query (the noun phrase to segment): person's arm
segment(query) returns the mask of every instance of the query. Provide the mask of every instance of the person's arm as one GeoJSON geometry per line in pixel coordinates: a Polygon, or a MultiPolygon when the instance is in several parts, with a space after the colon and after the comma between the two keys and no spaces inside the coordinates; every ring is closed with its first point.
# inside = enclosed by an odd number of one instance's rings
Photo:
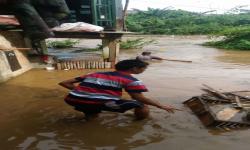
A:
{"type": "Polygon", "coordinates": [[[161,109],[165,110],[171,113],[174,113],[174,110],[179,110],[170,105],[163,105],[157,101],[155,101],[151,99],[146,97],[141,93],[129,93],[129,94],[132,98],[141,102],[148,105],[154,106],[161,109]]]}
{"type": "Polygon", "coordinates": [[[77,80],[74,78],[75,79],[71,79],[60,82],[59,85],[60,85],[68,89],[73,90],[76,86],[74,84],[79,82],[81,81],[77,80]]]}
{"type": "Polygon", "coordinates": [[[163,58],[155,56],[151,56],[151,59],[161,60],[165,60],[163,58]]]}

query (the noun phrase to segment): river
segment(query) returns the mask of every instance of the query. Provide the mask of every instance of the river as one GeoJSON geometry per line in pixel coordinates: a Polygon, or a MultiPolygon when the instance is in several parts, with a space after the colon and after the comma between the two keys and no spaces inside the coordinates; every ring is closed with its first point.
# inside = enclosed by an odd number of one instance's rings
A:
{"type": "MultiPolygon", "coordinates": [[[[144,50],[150,50],[154,55],[172,59],[192,60],[192,63],[171,62],[171,61],[152,62],[148,69],[142,74],[136,76],[146,84],[150,92],[145,94],[149,97],[158,100],[163,103],[171,104],[184,110],[171,114],[150,106],[151,113],[150,118],[140,121],[135,121],[130,111],[123,114],[119,114],[108,112],[104,112],[96,119],[89,121],[85,121],[82,113],[75,111],[71,107],[64,103],[63,99],[68,91],[57,84],[58,82],[87,73],[92,72],[97,70],[53,71],[47,71],[43,69],[34,69],[22,75],[0,84],[0,93],[1,97],[0,104],[0,145],[2,150],[11,150],[15,149],[26,150],[34,149],[45,150],[80,150],[84,149],[97,150],[124,150],[128,149],[145,150],[211,150],[215,149],[240,150],[249,150],[250,130],[246,129],[241,130],[221,131],[206,128],[190,110],[182,104],[185,100],[203,93],[201,90],[202,84],[206,84],[218,90],[225,91],[250,90],[250,52],[244,51],[228,51],[200,46],[201,43],[210,40],[204,36],[147,36],[146,39],[154,39],[156,42],[144,47],[143,50],[127,50],[121,51],[119,59],[132,58],[144,50]]],[[[86,40],[80,44],[97,43],[100,41],[90,41],[86,40]]]]}

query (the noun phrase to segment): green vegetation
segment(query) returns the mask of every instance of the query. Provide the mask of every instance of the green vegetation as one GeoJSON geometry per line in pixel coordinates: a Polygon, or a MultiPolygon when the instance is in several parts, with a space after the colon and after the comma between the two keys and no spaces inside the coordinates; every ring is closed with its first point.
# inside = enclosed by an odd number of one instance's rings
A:
{"type": "Polygon", "coordinates": [[[75,40],[67,39],[68,40],[56,41],[47,41],[46,43],[47,47],[52,48],[70,48],[75,47],[73,46],[79,43],[79,40],[75,40]]]}
{"type": "Polygon", "coordinates": [[[137,49],[142,48],[142,47],[151,43],[156,42],[153,40],[146,40],[143,38],[138,38],[134,40],[130,40],[122,41],[120,44],[121,49],[137,49]]]}
{"type": "Polygon", "coordinates": [[[215,14],[197,13],[180,10],[156,9],[149,8],[147,11],[142,11],[138,10],[134,13],[129,14],[126,21],[127,27],[129,31],[138,32],[146,34],[157,34],[180,35],[184,35],[205,34],[212,34],[217,33],[225,29],[233,27],[250,25],[250,13],[234,14],[215,14]]]}
{"type": "Polygon", "coordinates": [[[224,41],[210,42],[205,45],[220,47],[219,48],[231,49],[250,50],[250,38],[249,40],[250,34],[249,30],[250,28],[250,11],[244,11],[244,13],[240,13],[236,14],[232,13],[222,14],[217,14],[197,13],[180,10],[158,9],[154,9],[150,8],[146,11],[137,10],[133,13],[129,14],[126,20],[127,27],[129,31],[138,32],[145,34],[153,34],[176,35],[210,35],[225,36],[224,41]]]}
{"type": "Polygon", "coordinates": [[[72,52],[73,53],[87,52],[91,52],[100,51],[101,49],[100,50],[97,46],[97,48],[79,48],[79,49],[72,52]]]}
{"type": "Polygon", "coordinates": [[[211,46],[219,48],[235,50],[250,50],[250,26],[245,26],[247,27],[238,27],[224,30],[224,31],[219,34],[226,36],[225,37],[223,40],[219,41],[208,42],[203,45],[207,46],[211,46]]]}

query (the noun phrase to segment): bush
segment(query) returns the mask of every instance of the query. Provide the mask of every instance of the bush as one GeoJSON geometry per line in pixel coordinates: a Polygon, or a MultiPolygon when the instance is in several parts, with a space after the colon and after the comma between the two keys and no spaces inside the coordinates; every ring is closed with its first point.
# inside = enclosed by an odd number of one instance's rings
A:
{"type": "Polygon", "coordinates": [[[75,47],[73,46],[79,43],[79,40],[75,40],[67,39],[68,40],[58,41],[47,41],[46,43],[47,47],[52,48],[70,48],[75,47]]]}
{"type": "Polygon", "coordinates": [[[142,48],[142,47],[151,43],[156,42],[153,40],[145,41],[144,38],[137,38],[139,39],[132,40],[122,41],[120,44],[121,49],[135,49],[142,48]]]}
{"type": "Polygon", "coordinates": [[[208,46],[213,46],[219,48],[227,49],[242,50],[250,50],[250,27],[240,27],[236,28],[228,28],[228,29],[221,32],[225,37],[223,40],[214,42],[208,42],[203,45],[208,46]]]}

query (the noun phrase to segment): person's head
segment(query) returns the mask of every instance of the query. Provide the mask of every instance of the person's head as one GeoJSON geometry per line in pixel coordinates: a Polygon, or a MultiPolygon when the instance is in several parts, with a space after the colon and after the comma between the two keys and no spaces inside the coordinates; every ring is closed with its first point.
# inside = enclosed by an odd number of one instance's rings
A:
{"type": "Polygon", "coordinates": [[[133,74],[139,74],[145,71],[145,70],[149,64],[146,62],[140,61],[142,60],[134,59],[126,59],[128,60],[123,60],[119,62],[115,65],[115,69],[118,71],[125,71],[129,72],[133,74]]]}
{"type": "Polygon", "coordinates": [[[146,51],[142,52],[143,57],[144,56],[148,56],[151,55],[151,52],[146,51]]]}

